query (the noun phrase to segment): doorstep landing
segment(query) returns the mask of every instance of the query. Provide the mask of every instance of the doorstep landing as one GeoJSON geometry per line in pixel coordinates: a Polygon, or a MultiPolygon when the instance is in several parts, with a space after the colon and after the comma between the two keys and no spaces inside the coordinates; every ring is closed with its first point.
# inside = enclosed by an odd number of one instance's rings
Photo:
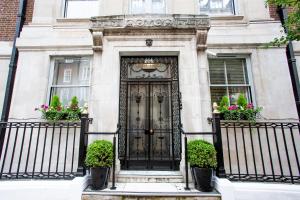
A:
{"type": "MultiPolygon", "coordinates": [[[[82,195],[92,195],[115,196],[132,196],[139,197],[137,196],[146,197],[148,196],[151,197],[157,196],[160,197],[164,196],[165,197],[222,197],[217,191],[209,192],[201,192],[193,188],[190,190],[185,190],[185,183],[116,183],[116,189],[111,191],[110,186],[106,189],[102,190],[92,190],[90,186],[89,186],[83,191],[82,195]]],[[[190,188],[192,185],[190,183],[190,188]]]]}

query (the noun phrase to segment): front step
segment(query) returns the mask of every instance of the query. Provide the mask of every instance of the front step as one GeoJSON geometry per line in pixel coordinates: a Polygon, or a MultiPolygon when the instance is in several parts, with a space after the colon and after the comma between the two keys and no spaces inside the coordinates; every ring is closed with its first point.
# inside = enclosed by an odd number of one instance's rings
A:
{"type": "Polygon", "coordinates": [[[183,178],[182,174],[178,171],[120,171],[117,175],[117,179],[116,177],[117,182],[122,183],[183,183],[183,178]]]}
{"type": "Polygon", "coordinates": [[[111,190],[108,188],[104,190],[98,191],[92,191],[89,187],[83,192],[82,196],[82,200],[221,200],[221,196],[217,191],[206,193],[195,190],[196,189],[186,190],[184,188],[184,183],[117,183],[117,190],[111,190]]]}

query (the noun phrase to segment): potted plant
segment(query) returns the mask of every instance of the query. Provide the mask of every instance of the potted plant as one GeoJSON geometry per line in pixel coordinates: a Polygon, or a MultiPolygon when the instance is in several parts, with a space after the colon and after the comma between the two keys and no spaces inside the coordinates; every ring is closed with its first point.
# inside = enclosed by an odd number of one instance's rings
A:
{"type": "Polygon", "coordinates": [[[97,140],[93,142],[88,146],[87,153],[85,161],[86,166],[91,168],[90,169],[92,181],[92,189],[103,189],[107,187],[109,175],[109,170],[112,165],[113,159],[113,146],[111,142],[110,141],[102,140],[97,140]]]}
{"type": "Polygon", "coordinates": [[[213,172],[217,165],[216,152],[214,146],[210,143],[204,140],[193,140],[188,143],[188,160],[190,164],[191,168],[191,170],[195,185],[195,188],[201,191],[205,192],[209,192],[213,190],[213,184],[212,180],[213,176],[213,172]]]}

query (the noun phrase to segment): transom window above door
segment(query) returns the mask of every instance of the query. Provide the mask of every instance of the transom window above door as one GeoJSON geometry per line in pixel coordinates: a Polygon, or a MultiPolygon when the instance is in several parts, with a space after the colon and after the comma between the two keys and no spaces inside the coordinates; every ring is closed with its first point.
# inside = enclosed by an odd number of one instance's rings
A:
{"type": "Polygon", "coordinates": [[[99,14],[99,0],[65,0],[64,11],[64,17],[67,18],[89,18],[93,16],[98,16],[99,14]]]}
{"type": "Polygon", "coordinates": [[[165,0],[131,0],[130,3],[130,13],[133,14],[142,14],[149,13],[158,14],[162,14],[166,13],[166,11],[165,0]]]}
{"type": "Polygon", "coordinates": [[[230,15],[235,14],[235,0],[199,0],[199,2],[200,14],[219,15],[230,15]]]}
{"type": "Polygon", "coordinates": [[[71,100],[73,96],[77,96],[80,106],[84,106],[84,103],[88,102],[88,98],[90,81],[90,57],[58,57],[54,59],[54,65],[53,70],[52,77],[50,81],[50,95],[49,101],[55,95],[59,96],[61,101],[63,105],[68,105],[71,100]]]}

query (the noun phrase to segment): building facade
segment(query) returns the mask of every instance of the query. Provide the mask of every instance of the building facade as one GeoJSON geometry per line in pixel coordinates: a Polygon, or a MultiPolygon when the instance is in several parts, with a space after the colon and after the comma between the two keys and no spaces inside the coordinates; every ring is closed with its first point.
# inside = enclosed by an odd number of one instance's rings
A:
{"type": "MultiPolygon", "coordinates": [[[[274,7],[267,6],[263,0],[84,0],[29,0],[26,16],[26,22],[16,43],[19,53],[19,58],[9,119],[27,120],[38,119],[42,116],[33,109],[43,104],[48,104],[54,95],[59,95],[63,105],[67,105],[73,96],[77,96],[81,106],[88,104],[89,116],[94,119],[90,129],[95,132],[114,132],[118,124],[122,126],[118,138],[118,170],[184,170],[182,138],[179,128],[180,123],[186,132],[211,132],[211,124],[207,119],[212,117],[212,103],[220,101],[223,96],[228,96],[231,103],[235,103],[241,93],[257,107],[262,107],[261,120],[298,120],[291,81],[284,47],[272,47],[266,48],[266,44],[282,34],[282,28],[274,7]],[[147,159],[148,154],[153,159],[147,159]]],[[[0,60],[0,107],[3,100],[14,29],[8,20],[15,16],[17,1],[0,1],[1,16],[4,12],[6,17],[1,17],[0,60]]],[[[300,46],[295,42],[295,52],[300,64],[300,46]]]]}

